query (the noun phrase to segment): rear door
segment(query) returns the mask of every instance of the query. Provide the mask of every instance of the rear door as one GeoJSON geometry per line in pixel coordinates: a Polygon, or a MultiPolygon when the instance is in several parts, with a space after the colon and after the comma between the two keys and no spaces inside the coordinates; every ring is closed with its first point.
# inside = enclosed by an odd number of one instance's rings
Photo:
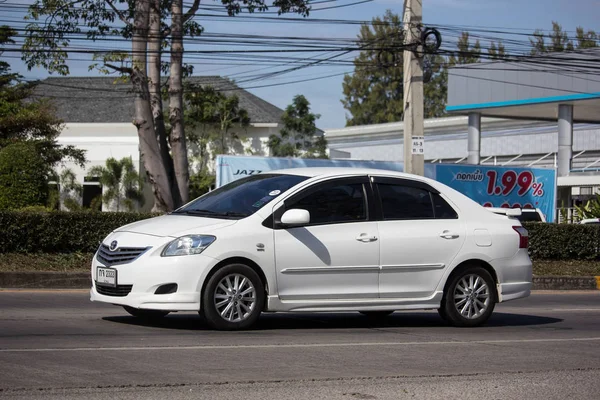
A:
{"type": "Polygon", "coordinates": [[[379,217],[378,228],[380,239],[380,259],[381,267],[379,283],[379,292],[381,298],[424,297],[432,295],[446,270],[458,253],[465,240],[465,228],[456,211],[439,192],[427,184],[417,181],[405,179],[373,177],[379,217]]]}

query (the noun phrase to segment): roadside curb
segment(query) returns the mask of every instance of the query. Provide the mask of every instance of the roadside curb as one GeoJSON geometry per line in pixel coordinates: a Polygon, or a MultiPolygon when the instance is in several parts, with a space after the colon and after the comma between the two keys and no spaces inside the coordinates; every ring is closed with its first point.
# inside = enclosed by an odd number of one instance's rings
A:
{"type": "MultiPolygon", "coordinates": [[[[7,289],[85,289],[91,287],[91,280],[89,272],[82,272],[78,273],[68,272],[0,272],[0,288],[7,289]]],[[[600,290],[600,276],[534,276],[532,290],[600,290]]]]}
{"type": "Polygon", "coordinates": [[[532,290],[600,290],[600,276],[533,276],[533,285],[532,290]]]}

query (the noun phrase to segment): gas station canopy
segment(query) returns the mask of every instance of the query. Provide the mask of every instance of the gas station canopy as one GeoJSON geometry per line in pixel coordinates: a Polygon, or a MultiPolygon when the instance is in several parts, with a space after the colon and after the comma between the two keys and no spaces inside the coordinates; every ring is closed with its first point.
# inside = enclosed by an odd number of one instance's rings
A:
{"type": "Polygon", "coordinates": [[[456,66],[449,70],[448,101],[446,109],[449,113],[466,115],[472,113],[490,117],[556,121],[558,117],[558,105],[571,105],[573,109],[573,123],[600,123],[600,49],[588,49],[571,52],[550,53],[534,57],[530,56],[519,58],[514,61],[494,61],[456,66]]]}

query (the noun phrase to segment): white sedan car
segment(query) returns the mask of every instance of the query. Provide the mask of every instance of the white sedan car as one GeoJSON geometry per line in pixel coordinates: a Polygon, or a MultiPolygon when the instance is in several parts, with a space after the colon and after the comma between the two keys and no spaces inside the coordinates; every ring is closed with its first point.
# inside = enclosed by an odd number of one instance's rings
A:
{"type": "Polygon", "coordinates": [[[437,309],[442,317],[454,326],[477,326],[489,319],[496,303],[529,296],[531,287],[532,266],[528,253],[528,233],[513,216],[518,210],[484,208],[458,192],[436,181],[417,176],[388,171],[348,168],[308,168],[274,171],[240,179],[204,195],[168,215],[141,221],[119,228],[106,237],[93,259],[91,300],[123,306],[132,315],[146,318],[161,317],[174,311],[199,311],[213,328],[228,330],[248,328],[257,321],[261,312],[335,312],[358,311],[371,316],[384,316],[396,310],[437,309]]]}

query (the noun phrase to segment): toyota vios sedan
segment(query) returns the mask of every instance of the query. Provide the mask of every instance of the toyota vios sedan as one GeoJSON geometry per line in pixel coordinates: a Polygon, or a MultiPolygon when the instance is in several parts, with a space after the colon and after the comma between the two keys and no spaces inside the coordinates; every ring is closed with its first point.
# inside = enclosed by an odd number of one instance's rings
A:
{"type": "Polygon", "coordinates": [[[263,312],[327,312],[358,311],[371,316],[384,316],[397,310],[437,309],[441,317],[457,327],[482,325],[491,315],[496,303],[529,296],[533,268],[527,251],[528,234],[517,219],[512,218],[519,210],[487,209],[441,183],[418,176],[379,170],[335,168],[307,168],[277,171],[246,177],[212,191],[169,214],[123,226],[105,238],[93,259],[91,300],[123,306],[132,315],[142,317],[161,317],[173,311],[198,311],[213,328],[227,330],[250,328],[263,312]]]}

